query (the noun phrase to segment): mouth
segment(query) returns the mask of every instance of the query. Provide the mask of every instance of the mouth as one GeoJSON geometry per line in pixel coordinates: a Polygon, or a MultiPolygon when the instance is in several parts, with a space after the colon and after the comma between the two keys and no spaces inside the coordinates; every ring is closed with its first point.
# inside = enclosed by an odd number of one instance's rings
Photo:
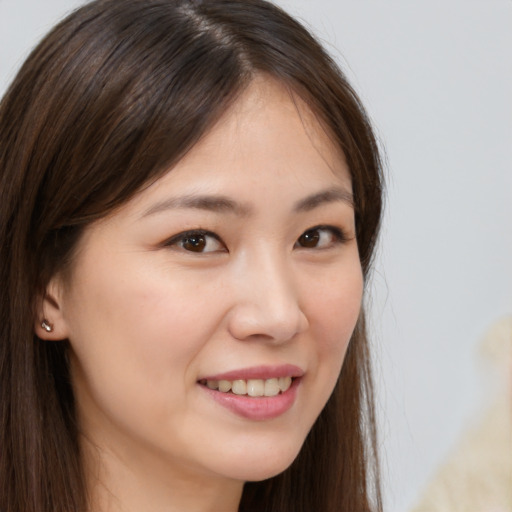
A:
{"type": "Polygon", "coordinates": [[[203,379],[198,382],[200,384],[212,390],[241,396],[258,397],[273,397],[285,392],[291,387],[293,382],[297,377],[285,376],[285,377],[262,379],[237,379],[232,381],[223,379],[218,380],[212,379],[203,379]]]}
{"type": "Polygon", "coordinates": [[[304,372],[301,368],[294,365],[282,365],[280,366],[264,366],[248,368],[200,378],[197,382],[200,387],[204,391],[206,396],[238,416],[251,420],[259,421],[272,420],[284,414],[293,407],[304,372]]]}

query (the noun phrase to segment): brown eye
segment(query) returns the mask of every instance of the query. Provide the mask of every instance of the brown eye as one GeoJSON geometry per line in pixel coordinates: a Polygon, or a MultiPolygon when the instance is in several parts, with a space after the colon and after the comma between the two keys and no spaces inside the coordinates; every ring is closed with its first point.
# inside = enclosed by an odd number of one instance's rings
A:
{"type": "Polygon", "coordinates": [[[185,250],[195,252],[203,252],[207,244],[206,240],[206,236],[203,234],[194,234],[186,237],[181,241],[181,245],[185,250]]]}
{"type": "Polygon", "coordinates": [[[165,243],[166,247],[180,250],[191,253],[209,253],[226,252],[227,250],[224,244],[217,235],[209,231],[197,230],[191,230],[176,235],[165,243]]]}
{"type": "Polygon", "coordinates": [[[298,238],[295,246],[300,248],[311,249],[328,249],[342,243],[346,242],[348,239],[343,231],[339,228],[332,226],[317,226],[306,231],[298,238]]]}
{"type": "Polygon", "coordinates": [[[320,238],[320,234],[318,229],[312,229],[303,233],[298,239],[298,243],[301,247],[312,248],[316,247],[318,245],[320,238]]]}

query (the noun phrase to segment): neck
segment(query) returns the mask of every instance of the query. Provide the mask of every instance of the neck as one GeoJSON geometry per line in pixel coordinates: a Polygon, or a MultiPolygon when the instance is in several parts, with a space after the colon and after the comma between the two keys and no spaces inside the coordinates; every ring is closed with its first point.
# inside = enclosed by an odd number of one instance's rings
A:
{"type": "Polygon", "coordinates": [[[128,458],[115,453],[95,448],[84,442],[84,450],[86,469],[86,482],[90,499],[89,512],[175,512],[237,512],[243,488],[243,482],[205,473],[179,464],[175,461],[162,460],[158,457],[146,454],[128,458]]]}

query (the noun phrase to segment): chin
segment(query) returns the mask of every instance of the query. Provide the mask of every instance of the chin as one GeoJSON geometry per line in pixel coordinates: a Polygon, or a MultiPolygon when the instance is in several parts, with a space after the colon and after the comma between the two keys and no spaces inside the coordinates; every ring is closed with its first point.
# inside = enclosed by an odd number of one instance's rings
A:
{"type": "Polygon", "coordinates": [[[250,449],[243,452],[239,460],[234,463],[231,468],[226,468],[226,473],[230,473],[235,479],[246,481],[262,481],[273,477],[283,472],[291,465],[298,455],[303,443],[301,442],[296,444],[284,446],[282,445],[277,448],[272,446],[263,448],[256,443],[250,449]]]}

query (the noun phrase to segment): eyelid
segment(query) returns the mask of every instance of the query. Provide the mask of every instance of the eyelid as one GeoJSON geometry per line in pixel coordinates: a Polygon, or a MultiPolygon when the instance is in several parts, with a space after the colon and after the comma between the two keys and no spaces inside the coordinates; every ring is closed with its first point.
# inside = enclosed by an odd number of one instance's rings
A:
{"type": "MultiPolygon", "coordinates": [[[[192,229],[183,231],[174,235],[170,238],[164,241],[162,245],[163,247],[167,247],[178,246],[179,242],[189,237],[198,236],[202,236],[214,238],[216,240],[222,245],[227,253],[227,249],[225,244],[219,236],[215,233],[211,231],[202,229],[198,229],[192,229]]],[[[219,252],[217,251],[207,251],[203,252],[198,252],[194,254],[206,254],[213,252],[219,252]]],[[[194,253],[194,251],[187,251],[183,248],[177,247],[184,252],[194,253]]]]}
{"type": "Polygon", "coordinates": [[[312,231],[329,231],[333,235],[334,239],[333,243],[326,247],[305,247],[298,245],[298,238],[295,246],[300,249],[313,250],[317,250],[328,249],[336,245],[343,244],[353,239],[354,237],[348,235],[345,229],[341,227],[332,225],[327,225],[323,224],[319,225],[313,226],[307,229],[301,234],[299,238],[305,234],[312,231]]]}
{"type": "MultiPolygon", "coordinates": [[[[317,250],[328,249],[334,246],[346,243],[354,238],[353,236],[348,236],[346,230],[339,226],[321,224],[309,228],[303,231],[297,240],[294,245],[295,248],[309,250],[317,250]],[[299,245],[299,239],[306,233],[316,231],[329,231],[333,237],[333,241],[326,247],[317,246],[309,247],[299,245]]],[[[213,251],[189,251],[184,248],[179,246],[180,242],[188,238],[199,236],[210,237],[216,240],[222,247],[225,252],[229,252],[225,244],[219,235],[211,231],[199,228],[195,229],[191,229],[180,232],[174,235],[162,243],[162,247],[167,247],[171,248],[175,246],[177,250],[199,254],[205,254],[221,252],[217,250],[213,251]]]]}
{"type": "Polygon", "coordinates": [[[351,239],[343,228],[339,226],[327,225],[317,225],[319,226],[315,226],[310,230],[326,230],[330,231],[341,241],[347,241],[351,239]]]}

